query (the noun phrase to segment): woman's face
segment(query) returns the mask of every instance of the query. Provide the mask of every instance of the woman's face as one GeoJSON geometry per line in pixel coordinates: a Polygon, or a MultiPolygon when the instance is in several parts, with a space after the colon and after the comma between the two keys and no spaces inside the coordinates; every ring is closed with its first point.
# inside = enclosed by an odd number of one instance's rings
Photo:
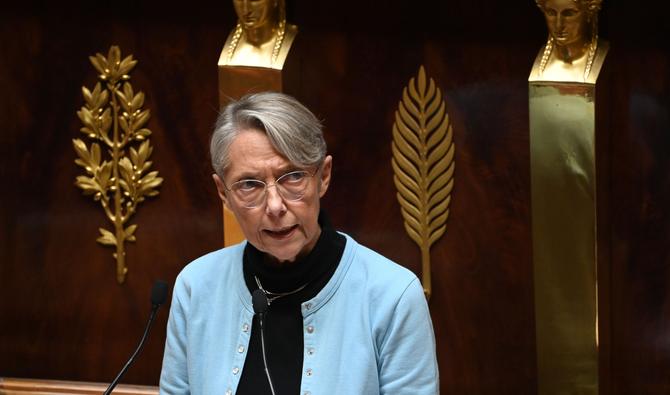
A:
{"type": "Polygon", "coordinates": [[[258,249],[275,258],[280,262],[291,262],[311,251],[319,238],[321,229],[318,223],[320,200],[328,188],[331,172],[332,158],[327,155],[320,170],[315,168],[303,169],[316,174],[310,178],[304,197],[297,201],[287,201],[282,198],[274,185],[277,178],[291,171],[300,170],[274,149],[265,133],[254,129],[247,129],[237,135],[230,146],[229,151],[230,164],[224,172],[224,181],[216,175],[213,176],[219,195],[225,204],[234,214],[247,240],[258,249]],[[265,202],[258,207],[247,208],[225,187],[244,179],[253,179],[263,181],[267,184],[265,202]]]}
{"type": "Polygon", "coordinates": [[[277,6],[277,0],[233,0],[233,4],[241,24],[246,28],[249,29],[257,28],[265,25],[270,20],[277,6]]]}
{"type": "Polygon", "coordinates": [[[575,0],[546,0],[543,9],[550,35],[554,38],[556,44],[561,46],[573,44],[586,40],[587,13],[579,7],[575,0]]]}

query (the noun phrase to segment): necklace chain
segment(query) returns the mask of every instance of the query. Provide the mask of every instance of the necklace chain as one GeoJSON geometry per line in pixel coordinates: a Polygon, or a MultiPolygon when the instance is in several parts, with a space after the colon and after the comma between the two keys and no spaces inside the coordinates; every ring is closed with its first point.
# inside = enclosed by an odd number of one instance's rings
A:
{"type": "MultiPolygon", "coordinates": [[[[280,50],[285,36],[285,31],[286,21],[282,19],[279,23],[276,35],[275,34],[273,49],[271,57],[271,64],[275,63],[279,55],[280,50]]],[[[228,61],[231,61],[241,38],[243,31],[242,25],[238,23],[233,34],[229,47],[227,49],[227,57],[228,61]]]]}
{"type": "Polygon", "coordinates": [[[288,292],[280,293],[270,291],[265,289],[262,285],[260,281],[257,276],[253,276],[259,289],[264,292],[268,300],[268,306],[275,300],[279,298],[297,293],[304,289],[308,284],[307,283],[294,290],[288,292]]]}

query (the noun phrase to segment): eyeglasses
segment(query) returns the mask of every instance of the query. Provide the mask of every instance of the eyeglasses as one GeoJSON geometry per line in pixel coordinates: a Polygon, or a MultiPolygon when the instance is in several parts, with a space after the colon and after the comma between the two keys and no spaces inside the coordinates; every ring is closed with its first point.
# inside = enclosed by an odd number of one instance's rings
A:
{"type": "Polygon", "coordinates": [[[278,194],[286,201],[300,201],[304,196],[310,179],[317,172],[311,173],[303,170],[289,172],[277,178],[273,184],[267,184],[262,181],[254,179],[246,179],[240,180],[232,184],[230,188],[226,187],[242,204],[246,208],[255,208],[264,204],[267,194],[267,189],[272,186],[276,186],[278,194]]]}

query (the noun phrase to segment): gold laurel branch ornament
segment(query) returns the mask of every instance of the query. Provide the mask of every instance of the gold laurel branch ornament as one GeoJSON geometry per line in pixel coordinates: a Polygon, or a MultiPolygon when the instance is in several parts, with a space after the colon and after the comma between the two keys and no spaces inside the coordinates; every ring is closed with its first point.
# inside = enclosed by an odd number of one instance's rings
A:
{"type": "Polygon", "coordinates": [[[397,198],[400,205],[405,229],[409,236],[420,248],[422,257],[422,281],[425,295],[429,299],[432,291],[431,280],[430,247],[445,233],[454,182],[454,153],[453,132],[446,109],[446,104],[439,89],[431,78],[427,84],[425,69],[421,66],[416,80],[412,77],[407,87],[403,89],[403,95],[396,112],[393,128],[392,156],[392,165],[394,172],[394,183],[397,189],[397,198]]]}
{"type": "Polygon", "coordinates": [[[83,195],[92,195],[94,201],[100,202],[107,218],[113,225],[113,231],[101,228],[97,241],[103,245],[115,247],[116,271],[117,283],[122,284],[128,271],[125,260],[125,242],[135,242],[136,224],[126,224],[144,198],[159,195],[158,187],[164,182],[157,171],[149,171],[153,163],[148,160],[153,150],[148,137],[152,132],[145,126],[150,117],[150,111],[142,108],[145,97],[143,92],[135,93],[129,81],[129,73],[137,63],[131,55],[121,59],[119,46],[111,46],[106,57],[99,53],[89,58],[99,75],[99,81],[92,91],[82,86],[85,105],[76,113],[84,126],[80,129],[92,142],[89,148],[82,139],[73,139],[73,145],[78,157],[74,162],[85,170],[86,174],[76,177],[75,185],[83,190],[83,195]],[[103,146],[108,157],[103,159],[103,146]]]}

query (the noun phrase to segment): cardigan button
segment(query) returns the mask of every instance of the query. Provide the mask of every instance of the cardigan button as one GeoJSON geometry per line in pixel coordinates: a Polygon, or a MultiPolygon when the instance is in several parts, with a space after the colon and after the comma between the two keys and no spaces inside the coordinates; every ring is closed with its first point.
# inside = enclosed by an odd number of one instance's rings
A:
{"type": "Polygon", "coordinates": [[[311,368],[306,369],[306,372],[305,372],[307,376],[312,376],[313,374],[313,372],[311,368]]]}
{"type": "Polygon", "coordinates": [[[244,332],[248,332],[249,330],[249,324],[245,323],[244,323],[242,327],[242,331],[244,332]]]}
{"type": "Polygon", "coordinates": [[[236,375],[239,373],[239,369],[238,367],[234,367],[232,371],[233,374],[236,375]]]}
{"type": "Polygon", "coordinates": [[[314,327],[310,325],[306,328],[307,333],[312,334],[314,331],[314,327]]]}

